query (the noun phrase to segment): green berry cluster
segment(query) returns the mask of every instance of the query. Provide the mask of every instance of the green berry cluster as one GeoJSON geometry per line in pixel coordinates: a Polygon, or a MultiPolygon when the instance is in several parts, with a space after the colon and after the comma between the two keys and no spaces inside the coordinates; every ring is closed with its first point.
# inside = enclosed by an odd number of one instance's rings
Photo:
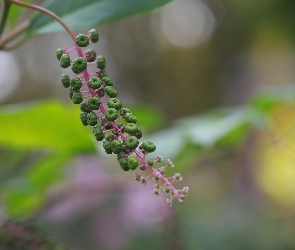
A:
{"type": "MultiPolygon", "coordinates": [[[[142,131],[137,125],[137,119],[130,109],[123,107],[122,103],[118,97],[118,91],[113,87],[113,82],[106,72],[106,60],[104,56],[100,55],[96,56],[96,51],[92,49],[88,49],[83,52],[82,49],[88,46],[90,41],[96,43],[99,39],[98,33],[95,29],[91,29],[87,35],[80,34],[76,37],[75,46],[69,50],[61,49],[56,50],[56,54],[62,68],[70,67],[76,75],[72,77],[63,73],[61,77],[61,82],[64,87],[69,89],[69,96],[74,104],[79,104],[81,109],[80,118],[83,125],[92,127],[94,137],[98,141],[102,141],[103,147],[107,154],[115,154],[121,168],[125,171],[133,170],[140,168],[143,172],[137,180],[145,185],[148,178],[144,178],[143,175],[147,170],[152,170],[150,177],[159,176],[158,180],[154,180],[159,184],[158,192],[160,189],[165,195],[168,187],[170,191],[170,199],[177,197],[181,202],[186,194],[181,194],[181,191],[174,188],[170,179],[166,178],[164,171],[154,168],[154,164],[159,161],[155,158],[147,160],[146,155],[156,150],[156,145],[150,141],[138,142],[142,135],[142,131]],[[70,57],[70,51],[76,50],[79,56],[74,59],[70,57]],[[88,66],[96,66],[95,73],[89,71],[88,66]],[[164,185],[160,185],[159,181],[164,181],[164,185]]],[[[167,164],[164,168],[172,165],[167,164]]]]}

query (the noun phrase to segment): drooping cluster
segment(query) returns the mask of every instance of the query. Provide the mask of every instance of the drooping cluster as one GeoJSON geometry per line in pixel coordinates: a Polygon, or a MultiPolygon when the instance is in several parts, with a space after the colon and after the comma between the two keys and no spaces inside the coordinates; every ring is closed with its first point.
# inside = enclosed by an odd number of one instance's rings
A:
{"type": "Polygon", "coordinates": [[[171,177],[165,177],[166,168],[174,166],[171,160],[167,160],[164,166],[157,168],[158,163],[163,162],[163,157],[159,156],[153,158],[147,159],[147,155],[156,150],[156,146],[150,141],[145,141],[141,143],[139,140],[142,136],[142,130],[136,125],[137,119],[130,109],[123,107],[121,102],[117,97],[118,93],[113,84],[106,71],[106,60],[104,56],[100,55],[96,56],[96,51],[92,49],[86,49],[83,53],[82,49],[88,46],[90,41],[96,43],[99,39],[99,34],[95,29],[91,29],[87,35],[81,33],[76,37],[75,46],[69,49],[57,49],[56,54],[62,68],[66,68],[70,67],[75,75],[71,76],[63,74],[61,78],[62,85],[66,88],[69,88],[69,96],[74,104],[79,104],[81,109],[80,118],[83,125],[92,127],[93,133],[97,141],[102,141],[104,150],[108,154],[116,154],[120,166],[125,171],[140,169],[142,173],[134,175],[136,180],[145,185],[150,178],[155,182],[154,189],[154,194],[159,195],[161,191],[167,196],[166,200],[169,205],[172,205],[172,199],[177,198],[181,204],[188,193],[189,188],[176,189],[173,185],[174,182],[181,181],[182,177],[178,173],[171,177]],[[76,51],[79,56],[73,59],[70,54],[76,51]],[[90,68],[95,66],[94,70],[90,72],[90,68]]]}

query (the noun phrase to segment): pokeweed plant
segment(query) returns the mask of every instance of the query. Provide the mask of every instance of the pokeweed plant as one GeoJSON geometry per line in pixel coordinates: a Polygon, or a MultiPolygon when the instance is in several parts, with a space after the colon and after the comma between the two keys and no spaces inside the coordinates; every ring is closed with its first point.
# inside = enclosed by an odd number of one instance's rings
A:
{"type": "MultiPolygon", "coordinates": [[[[10,7],[13,4],[39,11],[50,16],[60,23],[71,37],[74,43],[72,47],[67,49],[63,48],[57,49],[56,56],[62,69],[71,67],[73,75],[62,74],[61,78],[61,82],[64,87],[69,89],[69,95],[73,103],[79,105],[81,110],[80,118],[83,125],[92,127],[94,137],[97,141],[101,141],[104,149],[107,154],[116,154],[118,162],[123,171],[136,170],[141,170],[133,178],[145,186],[151,178],[154,182],[154,194],[158,195],[162,192],[166,197],[166,202],[171,206],[174,199],[177,199],[182,204],[190,189],[186,186],[178,190],[173,184],[182,180],[182,176],[177,173],[170,177],[166,177],[166,169],[174,166],[173,162],[168,158],[165,162],[162,156],[150,157],[148,155],[156,150],[156,145],[150,141],[139,142],[142,136],[142,131],[137,125],[137,119],[130,109],[123,107],[122,103],[118,97],[118,93],[111,79],[106,72],[106,58],[102,55],[97,55],[96,51],[92,49],[86,49],[90,42],[95,43],[99,41],[99,34],[96,29],[92,29],[86,34],[79,34],[76,36],[70,27],[58,16],[47,9],[37,5],[17,0],[4,0],[4,8],[0,26],[0,36],[3,31],[10,7]]],[[[15,32],[0,41],[0,48],[6,45],[9,41],[15,37],[18,32],[15,32]]],[[[21,26],[19,30],[24,29],[21,26]]]]}

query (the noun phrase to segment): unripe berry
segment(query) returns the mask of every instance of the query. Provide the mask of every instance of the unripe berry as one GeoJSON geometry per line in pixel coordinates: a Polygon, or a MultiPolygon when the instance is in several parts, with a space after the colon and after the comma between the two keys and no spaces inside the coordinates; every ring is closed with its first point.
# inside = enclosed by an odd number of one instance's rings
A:
{"type": "Polygon", "coordinates": [[[84,34],[79,34],[76,38],[76,39],[75,43],[80,47],[87,47],[89,44],[89,38],[84,34]]]}
{"type": "Polygon", "coordinates": [[[70,86],[70,80],[68,75],[64,74],[63,74],[61,78],[61,81],[64,87],[67,88],[70,86]]]}
{"type": "Polygon", "coordinates": [[[98,110],[101,103],[100,99],[97,97],[93,97],[89,98],[89,99],[87,103],[88,107],[93,110],[98,110]]]}
{"type": "Polygon", "coordinates": [[[93,133],[97,141],[102,141],[104,138],[104,134],[101,128],[102,127],[96,126],[94,126],[93,129],[93,133]]]}
{"type": "Polygon", "coordinates": [[[138,131],[134,134],[139,140],[142,136],[142,132],[140,128],[138,128],[138,131]]]}
{"type": "Polygon", "coordinates": [[[130,157],[129,157],[127,162],[128,164],[129,169],[134,170],[138,167],[138,159],[136,157],[132,156],[130,157]]]}
{"type": "Polygon", "coordinates": [[[128,113],[132,113],[130,109],[126,108],[122,108],[120,111],[120,114],[123,115],[127,114],[128,113]]]}
{"type": "Polygon", "coordinates": [[[141,145],[144,150],[148,152],[154,152],[156,150],[156,146],[150,141],[146,141],[141,144],[141,145]]]}
{"type": "Polygon", "coordinates": [[[100,73],[101,73],[101,77],[104,78],[102,77],[107,77],[107,71],[104,69],[102,69],[100,73]]]}
{"type": "Polygon", "coordinates": [[[105,113],[105,115],[104,113],[106,119],[109,121],[113,121],[117,119],[118,117],[118,111],[116,109],[112,108],[108,108],[105,113]]]}
{"type": "Polygon", "coordinates": [[[106,65],[106,61],[104,56],[100,55],[97,57],[97,67],[102,70],[105,69],[106,65]]]}
{"type": "Polygon", "coordinates": [[[64,49],[59,48],[59,49],[56,50],[56,56],[59,61],[61,57],[64,53],[64,49]]]}
{"type": "Polygon", "coordinates": [[[88,86],[93,89],[97,89],[101,87],[102,83],[101,79],[97,77],[92,77],[88,82],[88,86]]]}
{"type": "Polygon", "coordinates": [[[74,104],[79,104],[83,101],[83,97],[82,93],[78,91],[74,91],[72,96],[72,100],[74,104]]]}
{"type": "Polygon", "coordinates": [[[91,35],[89,35],[89,39],[94,43],[98,42],[99,38],[99,34],[97,30],[93,28],[91,30],[90,29],[88,33],[91,35]]]}
{"type": "Polygon", "coordinates": [[[113,86],[113,82],[112,81],[109,77],[105,76],[104,77],[103,76],[101,80],[105,83],[106,86],[113,86]]]}
{"type": "Polygon", "coordinates": [[[81,112],[80,114],[80,118],[83,125],[86,126],[88,125],[87,118],[87,113],[85,112],[81,112]]]}
{"type": "Polygon", "coordinates": [[[103,148],[104,148],[106,153],[108,154],[112,154],[111,146],[111,142],[107,140],[104,140],[103,143],[103,148]]]}
{"type": "Polygon", "coordinates": [[[75,91],[72,89],[72,86],[69,91],[69,96],[71,100],[75,91]]]}
{"type": "Polygon", "coordinates": [[[78,57],[80,58],[76,58],[74,61],[73,66],[72,64],[72,69],[75,70],[75,71],[80,73],[84,71],[87,67],[87,60],[83,57],[78,57]]]}
{"type": "Polygon", "coordinates": [[[95,126],[97,123],[98,122],[96,114],[93,112],[91,112],[87,114],[88,124],[91,126],[95,126]]]}
{"type": "Polygon", "coordinates": [[[121,101],[116,98],[110,98],[107,103],[108,107],[111,108],[115,108],[117,110],[121,109],[122,106],[121,101]]]}
{"type": "Polygon", "coordinates": [[[77,77],[73,77],[70,82],[70,84],[73,90],[77,91],[81,90],[80,89],[83,85],[81,80],[79,80],[81,79],[77,77]]]}
{"type": "Polygon", "coordinates": [[[106,88],[105,86],[105,93],[110,97],[117,97],[118,92],[117,91],[116,89],[111,86],[107,86],[106,88]]]}
{"type": "Polygon", "coordinates": [[[131,136],[127,138],[124,143],[125,143],[127,149],[133,150],[134,149],[138,146],[139,142],[138,138],[134,136],[131,136]]]}
{"type": "Polygon", "coordinates": [[[132,114],[130,113],[126,113],[124,116],[124,117],[126,121],[126,122],[131,123],[136,123],[137,121],[136,117],[132,114]]]}
{"type": "Polygon", "coordinates": [[[118,154],[122,151],[122,145],[120,141],[118,140],[113,140],[111,143],[111,149],[113,153],[118,154]]]}
{"type": "Polygon", "coordinates": [[[60,65],[62,68],[66,68],[70,66],[71,64],[70,56],[67,54],[63,54],[60,58],[60,65]]]}
{"type": "Polygon", "coordinates": [[[119,160],[118,161],[121,167],[124,171],[129,171],[128,162],[126,158],[122,157],[117,159],[119,160]]]}
{"type": "Polygon", "coordinates": [[[138,129],[137,125],[133,123],[128,123],[125,125],[124,132],[125,132],[129,134],[133,134],[137,133],[138,129]]]}
{"type": "Polygon", "coordinates": [[[84,102],[80,104],[80,110],[84,112],[88,112],[91,111],[91,109],[90,111],[87,105],[87,102],[84,102]]]}

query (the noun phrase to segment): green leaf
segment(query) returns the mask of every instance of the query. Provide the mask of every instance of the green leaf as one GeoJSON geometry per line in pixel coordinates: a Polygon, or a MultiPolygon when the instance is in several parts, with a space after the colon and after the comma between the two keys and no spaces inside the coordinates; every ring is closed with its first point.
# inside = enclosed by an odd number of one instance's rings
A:
{"type": "Polygon", "coordinates": [[[51,184],[55,183],[59,180],[61,180],[62,174],[62,167],[69,157],[69,154],[56,154],[54,155],[50,155],[39,160],[31,167],[27,173],[18,178],[14,178],[2,183],[0,190],[1,192],[1,196],[4,201],[5,208],[7,213],[11,216],[19,216],[28,215],[38,210],[46,202],[45,198],[47,189],[51,184]]]}
{"type": "Polygon", "coordinates": [[[286,86],[270,86],[264,87],[257,91],[251,99],[250,101],[250,105],[258,111],[266,114],[268,113],[279,104],[288,103],[294,103],[295,101],[295,86],[293,85],[290,85],[286,86]]]}
{"type": "Polygon", "coordinates": [[[131,106],[129,104],[125,107],[129,108],[136,117],[138,121],[137,125],[146,133],[157,130],[158,129],[163,126],[165,119],[165,117],[163,113],[162,113],[157,109],[151,106],[144,104],[135,104],[131,106]]]}
{"type": "MultiPolygon", "coordinates": [[[[25,8],[19,6],[14,4],[12,4],[10,8],[8,19],[8,23],[9,23],[11,29],[12,29],[16,27],[18,23],[19,17],[21,13],[25,8]]],[[[29,3],[32,1],[30,0],[22,0],[22,2],[25,2],[29,3]]]]}
{"type": "Polygon", "coordinates": [[[175,125],[170,128],[163,130],[144,138],[143,140],[147,139],[152,141],[158,147],[155,153],[150,155],[160,154],[165,158],[176,158],[188,144],[192,144],[204,148],[212,147],[219,143],[223,143],[231,145],[240,141],[242,137],[246,134],[250,125],[254,123],[252,110],[247,108],[241,107],[243,108],[221,109],[207,114],[194,116],[181,119],[175,122],[175,125]]]}
{"type": "Polygon", "coordinates": [[[62,103],[55,101],[44,101],[42,102],[33,102],[35,103],[7,106],[0,109],[0,131],[0,144],[9,146],[36,149],[49,149],[52,151],[81,152],[95,152],[95,148],[92,139],[90,130],[82,125],[79,118],[79,107],[72,105],[68,106],[62,103]]]}
{"type": "MultiPolygon", "coordinates": [[[[71,29],[75,30],[79,29],[90,28],[105,23],[119,20],[142,13],[145,13],[153,10],[173,1],[174,0],[62,0],[64,1],[56,0],[48,0],[44,2],[43,7],[53,12],[63,19],[71,29]]],[[[61,31],[65,31],[60,24],[59,24],[53,19],[47,15],[41,14],[37,14],[33,19],[28,31],[30,34],[37,33],[47,33],[61,31]]]]}

